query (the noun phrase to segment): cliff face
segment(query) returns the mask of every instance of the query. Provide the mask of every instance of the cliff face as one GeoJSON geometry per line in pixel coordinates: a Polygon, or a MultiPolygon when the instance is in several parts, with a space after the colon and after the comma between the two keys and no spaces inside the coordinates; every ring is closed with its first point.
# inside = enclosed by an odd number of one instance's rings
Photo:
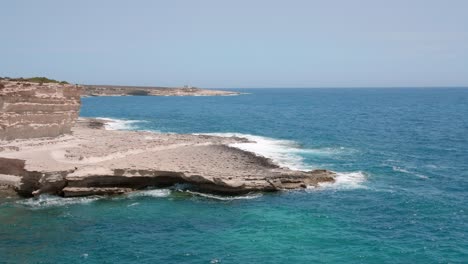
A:
{"type": "Polygon", "coordinates": [[[46,83],[42,84],[29,82],[21,82],[0,80],[0,140],[6,140],[45,137],[54,137],[71,132],[71,128],[75,122],[79,114],[80,104],[81,87],[75,85],[54,83],[46,83]]]}

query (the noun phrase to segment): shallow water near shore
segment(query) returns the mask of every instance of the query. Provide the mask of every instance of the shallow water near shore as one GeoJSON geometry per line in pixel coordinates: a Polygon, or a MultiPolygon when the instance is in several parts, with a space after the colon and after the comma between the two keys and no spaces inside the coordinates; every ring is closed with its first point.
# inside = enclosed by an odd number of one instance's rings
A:
{"type": "Polygon", "coordinates": [[[176,187],[167,189],[145,190],[118,197],[63,198],[43,195],[37,199],[1,198],[0,203],[0,263],[126,263],[130,262],[163,263],[464,263],[468,258],[468,89],[243,89],[246,95],[222,97],[83,97],[82,117],[109,117],[116,121],[109,129],[136,129],[160,132],[214,134],[222,136],[243,136],[257,142],[239,144],[234,146],[271,158],[281,165],[299,169],[325,168],[339,172],[338,182],[300,191],[256,194],[235,197],[201,194],[176,187]]]}

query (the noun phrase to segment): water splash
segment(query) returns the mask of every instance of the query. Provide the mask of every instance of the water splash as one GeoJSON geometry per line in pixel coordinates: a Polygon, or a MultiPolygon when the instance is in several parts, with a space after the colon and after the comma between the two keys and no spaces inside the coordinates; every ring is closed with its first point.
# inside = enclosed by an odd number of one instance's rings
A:
{"type": "Polygon", "coordinates": [[[284,167],[287,167],[293,170],[311,170],[316,167],[305,163],[302,155],[306,154],[309,155],[325,156],[338,155],[343,153],[348,150],[342,147],[336,148],[317,148],[313,149],[307,148],[303,148],[295,141],[289,140],[277,139],[249,134],[235,133],[205,133],[209,135],[225,137],[239,137],[248,139],[251,142],[241,143],[234,143],[229,145],[232,147],[251,152],[264,157],[272,159],[277,164],[284,167]]]}
{"type": "Polygon", "coordinates": [[[138,124],[141,123],[147,122],[148,121],[140,120],[130,120],[120,119],[108,118],[98,117],[95,119],[101,119],[107,121],[104,125],[104,127],[108,130],[137,130],[138,128],[138,124]]]}
{"type": "Polygon", "coordinates": [[[96,196],[86,197],[81,197],[65,198],[57,196],[47,195],[41,195],[38,197],[33,198],[18,200],[16,203],[27,207],[33,209],[38,209],[54,207],[58,207],[71,205],[78,204],[85,204],[93,202],[101,198],[96,196]]]}
{"type": "Polygon", "coordinates": [[[133,198],[136,197],[154,197],[158,198],[163,197],[167,197],[171,194],[171,190],[167,189],[150,189],[152,190],[148,190],[136,191],[128,194],[127,197],[133,198]]]}
{"type": "Polygon", "coordinates": [[[366,181],[366,176],[363,172],[359,171],[357,172],[336,172],[336,175],[335,182],[331,183],[325,182],[327,183],[320,183],[319,186],[320,188],[329,189],[335,189],[339,190],[367,188],[364,184],[366,181]]]}
{"type": "Polygon", "coordinates": [[[264,196],[260,193],[252,193],[244,195],[234,196],[224,196],[211,194],[203,193],[187,190],[184,191],[193,195],[202,197],[210,199],[225,201],[242,200],[247,200],[254,199],[264,196]]]}

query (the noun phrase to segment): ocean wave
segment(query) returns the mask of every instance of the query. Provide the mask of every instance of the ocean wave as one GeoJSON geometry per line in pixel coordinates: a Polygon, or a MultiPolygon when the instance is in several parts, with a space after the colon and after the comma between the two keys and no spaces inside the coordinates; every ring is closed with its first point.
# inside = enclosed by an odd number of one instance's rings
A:
{"type": "Polygon", "coordinates": [[[147,122],[148,121],[140,120],[131,120],[119,119],[100,117],[95,118],[97,119],[101,119],[107,121],[104,126],[106,130],[137,130],[138,128],[138,124],[141,123],[147,122]]]}
{"type": "Polygon", "coordinates": [[[77,204],[85,204],[93,202],[101,198],[102,197],[91,196],[93,197],[83,197],[65,198],[57,196],[47,195],[40,195],[39,197],[31,198],[27,199],[19,200],[15,203],[25,206],[29,208],[36,209],[65,206],[77,204]]]}
{"type": "Polygon", "coordinates": [[[193,195],[211,199],[224,201],[241,200],[246,200],[255,199],[260,197],[263,196],[261,193],[252,193],[244,195],[234,196],[225,196],[210,194],[197,192],[195,191],[185,190],[185,192],[193,195]]]}
{"type": "Polygon", "coordinates": [[[340,155],[347,151],[344,147],[334,148],[320,148],[312,149],[302,148],[296,141],[270,138],[256,135],[236,133],[206,133],[206,135],[211,135],[225,137],[239,137],[247,139],[252,142],[242,143],[236,143],[230,144],[230,146],[257,154],[264,157],[269,158],[279,165],[285,167],[287,167],[293,170],[311,170],[315,168],[315,166],[305,163],[301,154],[324,156],[340,155]]]}
{"type": "Polygon", "coordinates": [[[243,150],[255,153],[256,154],[271,159],[280,166],[287,167],[294,170],[306,170],[310,167],[305,164],[299,153],[304,153],[305,150],[300,148],[299,144],[295,141],[270,138],[248,134],[234,133],[205,133],[209,135],[224,137],[239,137],[247,139],[252,142],[242,143],[236,143],[230,144],[230,146],[243,150]]]}
{"type": "Polygon", "coordinates": [[[167,189],[153,189],[149,190],[144,190],[132,192],[127,195],[127,196],[131,198],[136,197],[158,197],[156,198],[163,197],[167,197],[171,194],[171,190],[167,189]]]}
{"type": "Polygon", "coordinates": [[[363,172],[359,171],[357,172],[334,172],[336,173],[335,182],[329,183],[328,182],[319,184],[319,187],[323,189],[336,189],[340,190],[353,189],[358,189],[367,188],[364,184],[366,181],[366,176],[363,172]]]}
{"type": "MultiPolygon", "coordinates": [[[[296,141],[277,139],[249,134],[233,133],[206,133],[210,135],[225,137],[239,137],[246,138],[252,142],[244,143],[238,143],[230,144],[230,146],[254,153],[264,157],[269,158],[279,165],[294,170],[298,170],[309,171],[317,168],[317,166],[305,163],[303,155],[332,156],[355,153],[355,151],[343,147],[331,148],[331,147],[311,149],[301,147],[296,141]]],[[[337,176],[334,183],[325,183],[320,185],[321,188],[346,189],[365,188],[364,182],[366,181],[366,177],[363,172],[357,171],[359,172],[336,172],[337,176]]]]}
{"type": "Polygon", "coordinates": [[[422,179],[428,179],[429,177],[425,175],[418,173],[407,170],[407,169],[396,166],[392,166],[392,170],[394,171],[403,173],[415,176],[422,179]]]}

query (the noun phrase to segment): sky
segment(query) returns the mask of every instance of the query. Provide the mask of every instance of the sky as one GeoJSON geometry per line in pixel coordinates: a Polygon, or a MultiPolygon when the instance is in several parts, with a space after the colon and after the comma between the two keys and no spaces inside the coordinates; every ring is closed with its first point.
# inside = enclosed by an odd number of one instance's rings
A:
{"type": "Polygon", "coordinates": [[[19,77],[42,76],[82,84],[178,86],[185,85],[209,88],[304,87],[407,87],[468,86],[468,0],[210,0],[84,0],[76,1],[54,0],[0,0],[0,76],[19,77]]]}

